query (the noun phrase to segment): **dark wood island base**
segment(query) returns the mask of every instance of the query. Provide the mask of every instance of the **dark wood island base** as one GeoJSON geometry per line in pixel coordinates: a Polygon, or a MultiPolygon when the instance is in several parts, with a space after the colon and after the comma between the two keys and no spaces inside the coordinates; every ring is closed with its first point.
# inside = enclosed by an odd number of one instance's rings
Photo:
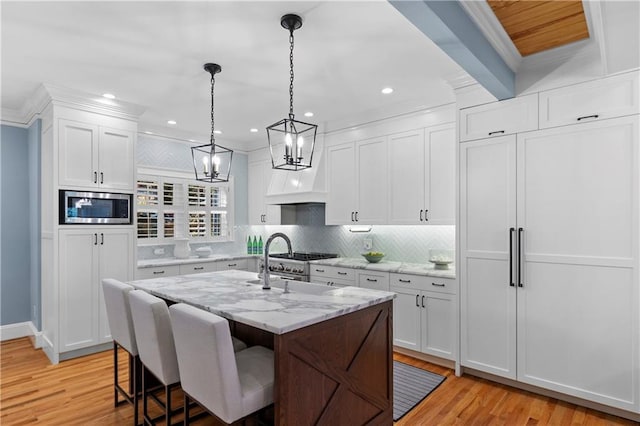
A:
{"type": "Polygon", "coordinates": [[[364,309],[274,337],[276,386],[275,393],[275,424],[280,425],[391,425],[393,412],[393,388],[392,301],[387,301],[364,309]]]}

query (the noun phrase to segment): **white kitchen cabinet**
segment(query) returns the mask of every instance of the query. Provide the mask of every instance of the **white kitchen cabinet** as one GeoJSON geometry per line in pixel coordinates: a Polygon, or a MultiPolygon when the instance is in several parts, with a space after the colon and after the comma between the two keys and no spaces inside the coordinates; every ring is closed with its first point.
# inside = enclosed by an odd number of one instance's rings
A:
{"type": "Polygon", "coordinates": [[[638,411],[640,383],[638,352],[640,348],[640,314],[638,298],[638,217],[639,195],[638,160],[639,116],[630,116],[525,133],[519,135],[461,144],[460,181],[460,259],[462,326],[462,365],[625,410],[638,411]]]}
{"type": "Polygon", "coordinates": [[[455,163],[456,159],[455,150],[456,144],[454,123],[396,134],[389,136],[389,224],[403,224],[418,225],[424,224],[443,225],[455,225],[455,190],[456,172],[455,163]]]}
{"type": "Polygon", "coordinates": [[[359,287],[372,289],[375,290],[389,291],[389,273],[385,272],[369,271],[357,271],[357,284],[359,287]]]}
{"type": "Polygon", "coordinates": [[[216,261],[216,271],[235,270],[248,270],[248,259],[237,259],[233,260],[226,260],[216,261]]]}
{"type": "Polygon", "coordinates": [[[326,224],[385,224],[387,220],[387,209],[386,205],[388,182],[387,142],[386,136],[333,146],[327,148],[328,174],[328,196],[326,206],[326,224]]]}
{"type": "Polygon", "coordinates": [[[540,92],[539,97],[540,102],[539,109],[540,125],[541,129],[584,122],[611,118],[640,113],[640,101],[639,72],[635,71],[606,78],[540,92]]]}
{"type": "Polygon", "coordinates": [[[459,135],[460,141],[474,140],[500,136],[538,129],[538,93],[528,95],[460,110],[459,115],[459,135]]]}
{"type": "Polygon", "coordinates": [[[180,270],[179,265],[166,265],[162,266],[143,268],[137,268],[135,280],[168,277],[173,276],[180,275],[180,270]]]}
{"type": "Polygon", "coordinates": [[[248,210],[249,224],[255,225],[264,224],[279,225],[281,222],[281,209],[279,205],[271,205],[267,204],[265,199],[271,179],[272,174],[274,171],[270,160],[263,160],[248,163],[248,210]]]}
{"type": "Polygon", "coordinates": [[[316,265],[312,264],[310,267],[310,281],[313,282],[326,284],[332,286],[352,286],[356,285],[356,272],[354,269],[350,268],[337,267],[321,265],[316,265]]]}
{"type": "Polygon", "coordinates": [[[60,186],[77,188],[133,190],[134,184],[134,136],[132,132],[127,130],[122,130],[64,119],[59,119],[59,152],[58,182],[60,186]]]}
{"type": "Polygon", "coordinates": [[[60,339],[59,352],[66,352],[109,342],[111,340],[101,286],[101,279],[112,278],[122,281],[132,280],[134,255],[132,251],[134,236],[132,229],[106,228],[84,228],[82,229],[66,229],[59,232],[60,273],[59,300],[59,331],[60,339]]]}
{"type": "Polygon", "coordinates": [[[455,360],[457,335],[456,306],[456,295],[440,291],[430,291],[426,290],[431,284],[440,289],[440,284],[448,289],[455,289],[455,280],[441,278],[425,277],[391,273],[391,291],[397,294],[394,300],[394,345],[450,360],[455,360]],[[402,285],[394,285],[394,283],[402,283],[402,285]]]}

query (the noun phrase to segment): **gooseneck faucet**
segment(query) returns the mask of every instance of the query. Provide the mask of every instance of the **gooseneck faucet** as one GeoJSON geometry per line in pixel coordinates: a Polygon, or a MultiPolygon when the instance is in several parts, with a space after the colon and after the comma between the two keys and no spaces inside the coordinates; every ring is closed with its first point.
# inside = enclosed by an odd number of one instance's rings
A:
{"type": "Polygon", "coordinates": [[[280,237],[284,239],[287,245],[289,255],[292,256],[292,247],[291,242],[288,236],[283,233],[273,233],[267,240],[264,246],[264,264],[263,277],[264,283],[262,288],[265,290],[270,290],[269,263],[269,250],[271,242],[276,238],[280,237]]]}

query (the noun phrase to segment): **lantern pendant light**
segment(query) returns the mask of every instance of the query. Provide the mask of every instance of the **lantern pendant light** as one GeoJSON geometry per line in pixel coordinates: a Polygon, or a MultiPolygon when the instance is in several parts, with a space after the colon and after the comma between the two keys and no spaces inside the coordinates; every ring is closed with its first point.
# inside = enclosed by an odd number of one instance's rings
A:
{"type": "Polygon", "coordinates": [[[289,97],[290,105],[288,117],[266,127],[273,168],[296,171],[311,168],[317,130],[317,125],[303,122],[296,120],[293,109],[293,88],[294,76],[293,65],[294,31],[302,26],[302,20],[297,14],[288,14],[281,17],[281,26],[289,31],[290,53],[290,74],[289,97]]]}
{"type": "Polygon", "coordinates": [[[221,72],[221,66],[214,63],[208,63],[204,65],[204,69],[211,74],[211,130],[210,143],[193,147],[191,149],[196,180],[207,182],[227,182],[229,179],[233,151],[215,143],[214,99],[215,74],[221,72]]]}

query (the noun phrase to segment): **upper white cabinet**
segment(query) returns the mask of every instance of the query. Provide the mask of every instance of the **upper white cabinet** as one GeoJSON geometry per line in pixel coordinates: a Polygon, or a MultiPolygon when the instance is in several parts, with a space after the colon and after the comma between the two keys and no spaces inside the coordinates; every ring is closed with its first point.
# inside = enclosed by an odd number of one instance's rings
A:
{"type": "Polygon", "coordinates": [[[260,224],[281,224],[281,209],[279,205],[271,205],[267,204],[265,199],[273,171],[271,161],[269,160],[261,160],[248,163],[248,210],[249,224],[257,225],[260,224]]]}
{"type": "Polygon", "coordinates": [[[610,118],[639,113],[639,92],[639,72],[631,72],[607,78],[541,92],[539,96],[540,106],[540,128],[546,128],[610,118]]]}
{"type": "Polygon", "coordinates": [[[384,224],[387,220],[387,208],[386,204],[388,183],[387,137],[380,137],[333,146],[327,148],[328,170],[328,195],[326,209],[326,221],[327,225],[348,224],[384,224]]]}
{"type": "Polygon", "coordinates": [[[127,190],[133,190],[134,184],[134,134],[130,131],[111,128],[92,124],[59,119],[59,153],[58,181],[60,186],[76,188],[97,188],[127,190]]]}
{"type": "Polygon", "coordinates": [[[503,101],[460,110],[459,115],[459,135],[460,141],[466,141],[506,135],[525,131],[536,130],[538,126],[538,94],[536,93],[503,101]]]}
{"type": "Polygon", "coordinates": [[[455,125],[451,123],[397,134],[389,135],[389,224],[420,224],[451,225],[455,224],[455,145],[455,125]]]}
{"type": "Polygon", "coordinates": [[[638,177],[640,117],[636,115],[465,143],[460,145],[460,265],[461,299],[461,363],[465,366],[622,409],[639,412],[640,404],[640,361],[637,356],[640,345],[640,321],[638,277],[638,245],[640,182],[638,177]]]}

